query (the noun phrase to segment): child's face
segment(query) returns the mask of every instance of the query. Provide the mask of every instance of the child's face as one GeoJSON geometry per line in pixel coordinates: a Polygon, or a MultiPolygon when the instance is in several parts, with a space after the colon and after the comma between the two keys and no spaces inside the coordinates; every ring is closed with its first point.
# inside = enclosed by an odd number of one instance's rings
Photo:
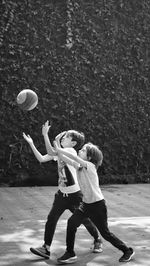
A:
{"type": "Polygon", "coordinates": [[[61,142],[61,144],[63,148],[68,147],[73,147],[72,142],[72,138],[66,131],[66,134],[62,137],[61,142]]]}
{"type": "Polygon", "coordinates": [[[79,149],[79,154],[78,154],[80,158],[84,160],[88,160],[87,155],[87,150],[85,144],[80,151],[79,149]]]}

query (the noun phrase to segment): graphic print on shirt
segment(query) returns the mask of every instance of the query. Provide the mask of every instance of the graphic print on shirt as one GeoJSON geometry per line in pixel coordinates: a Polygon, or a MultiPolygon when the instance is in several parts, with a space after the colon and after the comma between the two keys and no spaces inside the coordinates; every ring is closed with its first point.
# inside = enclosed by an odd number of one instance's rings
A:
{"type": "Polygon", "coordinates": [[[75,184],[75,181],[73,176],[68,166],[63,161],[59,160],[58,165],[58,172],[59,178],[58,182],[59,186],[64,187],[66,187],[71,186],[75,184]]]}

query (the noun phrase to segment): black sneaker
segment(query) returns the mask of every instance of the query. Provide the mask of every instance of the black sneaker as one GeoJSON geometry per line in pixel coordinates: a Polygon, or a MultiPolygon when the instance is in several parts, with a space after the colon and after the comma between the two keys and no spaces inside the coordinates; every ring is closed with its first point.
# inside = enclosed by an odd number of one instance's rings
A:
{"type": "Polygon", "coordinates": [[[77,261],[77,257],[73,251],[73,253],[69,253],[67,250],[64,255],[57,259],[57,262],[60,264],[68,264],[75,263],[77,261]]]}
{"type": "Polygon", "coordinates": [[[95,240],[91,248],[93,253],[101,253],[103,251],[102,248],[102,243],[101,239],[96,239],[98,240],[95,240]]]}
{"type": "Polygon", "coordinates": [[[47,259],[49,259],[50,255],[50,253],[47,249],[45,245],[45,243],[42,247],[32,248],[31,246],[30,250],[33,254],[43,257],[47,259]]]}
{"type": "Polygon", "coordinates": [[[119,260],[119,262],[126,262],[130,261],[132,257],[133,257],[135,253],[132,248],[129,248],[123,255],[119,260]]]}

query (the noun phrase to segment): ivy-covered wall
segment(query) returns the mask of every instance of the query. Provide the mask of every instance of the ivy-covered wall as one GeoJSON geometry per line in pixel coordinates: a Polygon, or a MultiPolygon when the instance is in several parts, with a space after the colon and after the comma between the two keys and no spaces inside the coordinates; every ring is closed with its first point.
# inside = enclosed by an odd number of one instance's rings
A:
{"type": "Polygon", "coordinates": [[[150,80],[149,76],[150,70],[150,23],[149,19],[150,9],[150,0],[105,1],[73,0],[2,0],[0,6],[0,56],[1,60],[0,71],[0,183],[7,183],[11,185],[34,184],[46,184],[53,185],[57,184],[57,175],[55,162],[48,163],[41,165],[36,160],[30,149],[23,139],[22,132],[30,134],[42,155],[46,152],[41,131],[41,126],[48,119],[53,124],[49,135],[52,141],[54,136],[61,131],[73,128],[85,132],[87,142],[91,141],[100,146],[104,154],[104,164],[99,172],[102,183],[115,182],[124,182],[141,181],[148,182],[149,178],[150,154],[150,131],[149,127],[150,103],[150,80]],[[16,96],[22,89],[32,89],[38,94],[39,104],[33,111],[25,112],[19,109],[16,103],[16,96]]]}

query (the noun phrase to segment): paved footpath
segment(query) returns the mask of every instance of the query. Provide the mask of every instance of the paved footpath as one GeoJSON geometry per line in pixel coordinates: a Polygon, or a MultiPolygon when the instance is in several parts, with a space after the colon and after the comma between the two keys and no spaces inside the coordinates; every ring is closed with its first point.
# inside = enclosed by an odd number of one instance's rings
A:
{"type": "MultiPolygon", "coordinates": [[[[57,265],[56,260],[58,256],[62,255],[65,249],[66,222],[68,217],[70,216],[70,212],[66,211],[58,222],[56,231],[51,250],[51,259],[45,260],[30,253],[29,248],[32,246],[37,246],[43,244],[43,239],[44,227],[47,215],[52,204],[54,195],[57,189],[56,187],[22,187],[18,188],[10,187],[0,187],[0,266],[42,266],[57,265]]],[[[118,260],[122,253],[103,239],[103,252],[100,254],[94,254],[90,252],[90,247],[93,241],[84,227],[82,226],[78,229],[75,248],[78,260],[74,265],[77,266],[116,266],[120,265],[133,266],[150,266],[150,184],[135,184],[133,185],[112,185],[102,186],[102,190],[106,200],[108,209],[109,224],[110,230],[116,234],[120,238],[135,249],[136,254],[133,260],[127,263],[119,263],[118,260]]]]}

